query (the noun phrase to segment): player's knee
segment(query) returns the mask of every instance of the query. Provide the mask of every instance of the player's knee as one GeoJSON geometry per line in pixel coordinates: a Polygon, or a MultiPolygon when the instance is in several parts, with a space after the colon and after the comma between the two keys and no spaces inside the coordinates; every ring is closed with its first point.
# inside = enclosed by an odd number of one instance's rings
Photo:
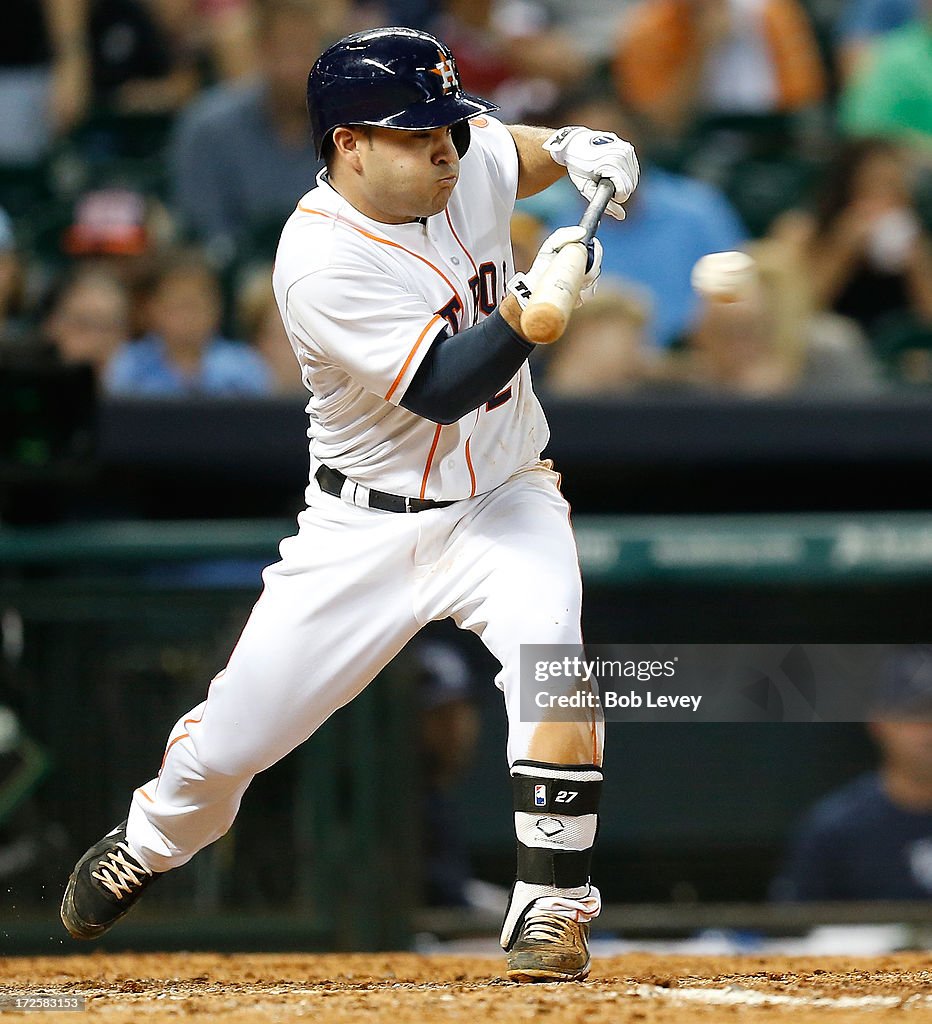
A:
{"type": "Polygon", "coordinates": [[[267,758],[258,758],[254,749],[241,747],[227,737],[220,743],[214,743],[207,737],[199,737],[184,750],[191,762],[190,768],[204,779],[216,779],[219,784],[221,779],[238,780],[252,777],[268,767],[267,758]]]}
{"type": "Polygon", "coordinates": [[[581,643],[580,605],[567,603],[548,604],[543,608],[530,609],[528,615],[522,615],[520,623],[520,635],[522,643],[569,645],[578,648],[581,643]]]}

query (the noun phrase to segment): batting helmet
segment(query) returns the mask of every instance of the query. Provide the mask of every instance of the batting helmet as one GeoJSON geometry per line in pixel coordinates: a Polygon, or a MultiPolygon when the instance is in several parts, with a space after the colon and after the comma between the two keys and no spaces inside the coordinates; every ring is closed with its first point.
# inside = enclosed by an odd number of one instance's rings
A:
{"type": "Polygon", "coordinates": [[[464,92],[461,88],[453,54],[445,44],[426,32],[409,28],[395,27],[373,29],[349,35],[329,47],[316,61],[308,77],[307,100],[315,151],[320,157],[326,141],[336,127],[348,125],[370,125],[406,130],[421,130],[454,125],[453,140],[460,157],[467,151],[470,137],[468,119],[498,109],[497,105],[464,92]]]}

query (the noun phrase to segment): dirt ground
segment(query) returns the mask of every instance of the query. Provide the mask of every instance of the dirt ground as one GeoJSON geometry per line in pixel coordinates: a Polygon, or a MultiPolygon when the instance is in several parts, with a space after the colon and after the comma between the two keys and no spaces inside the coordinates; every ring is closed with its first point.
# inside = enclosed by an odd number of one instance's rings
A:
{"type": "MultiPolygon", "coordinates": [[[[111,1024],[178,1022],[189,1018],[201,1024],[319,1020],[340,1022],[377,1021],[419,1024],[437,1020],[513,1024],[527,1020],[579,1024],[672,1024],[726,1021],[791,1021],[795,1024],[857,1022],[932,1021],[932,954],[898,954],[875,958],[832,958],[664,956],[642,953],[598,959],[588,983],[520,985],[503,981],[498,958],[407,954],[300,955],[94,954],[59,958],[8,958],[0,964],[0,996],[27,993],[83,994],[86,998],[86,1016],[111,1024]]],[[[40,1012],[38,1018],[75,1023],[81,1014],[40,1012]]]]}

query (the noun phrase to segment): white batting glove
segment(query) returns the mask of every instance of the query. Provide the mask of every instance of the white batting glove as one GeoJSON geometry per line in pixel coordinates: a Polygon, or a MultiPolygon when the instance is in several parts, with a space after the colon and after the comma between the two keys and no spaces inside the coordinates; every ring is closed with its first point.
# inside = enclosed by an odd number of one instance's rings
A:
{"type": "MultiPolygon", "coordinates": [[[[580,226],[568,226],[556,230],[543,242],[527,274],[517,274],[507,283],[507,290],[515,296],[522,309],[526,308],[531,296],[556,255],[566,244],[582,241],[586,231],[580,226]]],[[[591,265],[585,274],[576,307],[576,309],[595,294],[598,279],[600,275],[603,251],[601,243],[596,237],[592,243],[592,258],[591,265]]]]}
{"type": "Polygon", "coordinates": [[[586,200],[591,200],[594,196],[599,178],[610,178],[615,188],[615,196],[608,204],[606,212],[616,219],[624,221],[625,211],[622,205],[635,190],[639,179],[639,165],[633,146],[610,132],[599,132],[580,126],[567,126],[556,131],[543,145],[557,163],[566,168],[573,183],[586,200]]]}

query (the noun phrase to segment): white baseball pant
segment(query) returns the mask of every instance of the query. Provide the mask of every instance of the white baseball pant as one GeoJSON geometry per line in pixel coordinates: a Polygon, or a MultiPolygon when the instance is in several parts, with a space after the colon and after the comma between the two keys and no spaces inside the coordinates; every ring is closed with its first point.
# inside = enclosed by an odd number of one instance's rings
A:
{"type": "MultiPolygon", "coordinates": [[[[172,730],[159,774],[134,793],[126,832],[129,843],[149,869],[159,872],[178,867],[230,829],[250,780],[309,738],[333,712],[353,699],[428,621],[448,617],[478,635],[502,666],[495,683],[503,690],[509,725],[507,761],[541,755],[533,748],[536,723],[519,721],[519,659],[521,643],[581,644],[581,579],[568,508],[549,463],[539,463],[520,471],[491,492],[441,508],[406,514],[361,508],[322,492],[311,477],[307,509],[298,516],[299,532],[280,543],[281,560],[263,571],[264,588],[225,667],[210,684],[206,700],[182,717],[172,730]]],[[[584,732],[582,762],[601,763],[603,723],[595,721],[564,727],[584,732]]]]}

